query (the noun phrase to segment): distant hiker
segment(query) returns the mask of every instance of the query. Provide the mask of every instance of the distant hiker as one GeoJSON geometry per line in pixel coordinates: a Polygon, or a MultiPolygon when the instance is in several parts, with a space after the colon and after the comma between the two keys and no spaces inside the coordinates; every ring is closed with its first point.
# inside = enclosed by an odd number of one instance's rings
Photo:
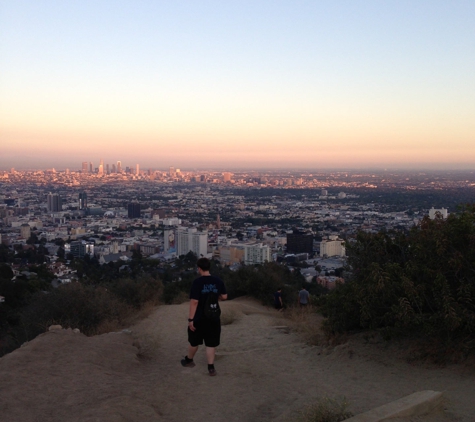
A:
{"type": "Polygon", "coordinates": [[[274,294],[274,306],[276,310],[281,311],[283,310],[283,304],[281,292],[282,290],[280,287],[274,294]]]}
{"type": "Polygon", "coordinates": [[[220,344],[221,325],[220,322],[220,309],[218,301],[227,299],[227,295],[224,283],[220,278],[210,275],[210,271],[211,262],[206,258],[200,258],[197,262],[198,272],[200,276],[194,280],[191,288],[190,297],[188,323],[188,354],[181,360],[181,364],[185,367],[194,367],[193,358],[197,351],[200,345],[205,344],[208,364],[208,371],[210,376],[215,376],[217,373],[214,367],[214,363],[216,347],[220,344]]]}
{"type": "Polygon", "coordinates": [[[304,288],[306,287],[302,287],[298,294],[298,303],[300,307],[305,307],[308,305],[309,297],[309,292],[304,288]]]}

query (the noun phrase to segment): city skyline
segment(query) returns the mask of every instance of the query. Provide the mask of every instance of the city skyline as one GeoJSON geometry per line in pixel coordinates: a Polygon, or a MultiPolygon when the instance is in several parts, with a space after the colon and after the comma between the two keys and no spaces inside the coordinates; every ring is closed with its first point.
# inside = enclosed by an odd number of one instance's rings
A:
{"type": "Polygon", "coordinates": [[[415,1],[293,2],[178,2],[146,2],[138,4],[106,1],[71,4],[55,1],[35,2],[28,0],[1,5],[0,53],[2,58],[0,112],[0,169],[80,169],[83,161],[114,163],[121,160],[124,166],[159,169],[173,166],[183,169],[475,169],[475,61],[475,37],[472,29],[475,12],[474,2],[415,1]]]}

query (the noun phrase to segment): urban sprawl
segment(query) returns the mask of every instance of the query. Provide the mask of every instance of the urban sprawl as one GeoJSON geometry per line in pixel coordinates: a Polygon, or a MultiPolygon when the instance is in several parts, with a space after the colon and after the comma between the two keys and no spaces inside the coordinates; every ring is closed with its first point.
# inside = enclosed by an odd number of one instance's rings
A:
{"type": "MultiPolygon", "coordinates": [[[[427,215],[431,218],[446,218],[450,207],[472,198],[475,188],[475,172],[445,172],[281,171],[184,171],[171,167],[165,170],[141,170],[139,165],[123,167],[120,162],[105,166],[101,160],[97,168],[89,162],[83,162],[80,170],[57,170],[0,171],[0,242],[12,250],[33,248],[40,243],[49,250],[44,262],[54,274],[56,285],[78,280],[67,258],[93,257],[102,265],[112,262],[122,262],[125,269],[134,252],[155,260],[158,266],[172,266],[177,257],[190,253],[211,258],[233,268],[276,261],[302,272],[307,281],[315,280],[330,289],[343,280],[339,270],[345,265],[345,242],[351,241],[358,231],[408,230],[427,215]],[[61,248],[65,259],[57,259],[61,248]]],[[[28,276],[28,263],[23,259],[11,264],[16,275],[28,276]]]]}

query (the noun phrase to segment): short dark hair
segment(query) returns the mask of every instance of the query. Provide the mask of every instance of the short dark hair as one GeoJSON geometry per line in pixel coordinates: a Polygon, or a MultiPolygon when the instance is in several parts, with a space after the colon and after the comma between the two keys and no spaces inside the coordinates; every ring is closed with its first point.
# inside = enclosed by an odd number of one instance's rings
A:
{"type": "Polygon", "coordinates": [[[205,271],[209,271],[211,267],[211,263],[209,259],[205,258],[201,258],[197,260],[197,265],[201,270],[205,271]]]}

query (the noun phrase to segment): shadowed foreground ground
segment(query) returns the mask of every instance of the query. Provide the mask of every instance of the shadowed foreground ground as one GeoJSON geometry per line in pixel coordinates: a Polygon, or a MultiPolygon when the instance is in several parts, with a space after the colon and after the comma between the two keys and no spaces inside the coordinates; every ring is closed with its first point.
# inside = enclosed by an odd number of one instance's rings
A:
{"type": "Polygon", "coordinates": [[[217,377],[208,377],[204,350],[200,350],[195,358],[196,368],[181,368],[180,359],[186,352],[187,304],[159,307],[145,320],[130,329],[130,333],[112,333],[89,338],[68,330],[50,331],[0,360],[0,420],[11,422],[44,422],[207,421],[285,421],[319,396],[346,397],[351,403],[350,410],[357,414],[420,390],[443,391],[448,399],[445,412],[421,418],[412,418],[405,421],[473,421],[475,413],[475,371],[459,366],[440,368],[409,365],[392,351],[381,346],[352,342],[332,348],[306,345],[299,335],[286,328],[289,323],[273,310],[267,309],[247,298],[222,303],[223,315],[234,314],[236,321],[223,327],[223,336],[216,363],[217,377]],[[137,339],[144,357],[137,357],[137,339]]]}

